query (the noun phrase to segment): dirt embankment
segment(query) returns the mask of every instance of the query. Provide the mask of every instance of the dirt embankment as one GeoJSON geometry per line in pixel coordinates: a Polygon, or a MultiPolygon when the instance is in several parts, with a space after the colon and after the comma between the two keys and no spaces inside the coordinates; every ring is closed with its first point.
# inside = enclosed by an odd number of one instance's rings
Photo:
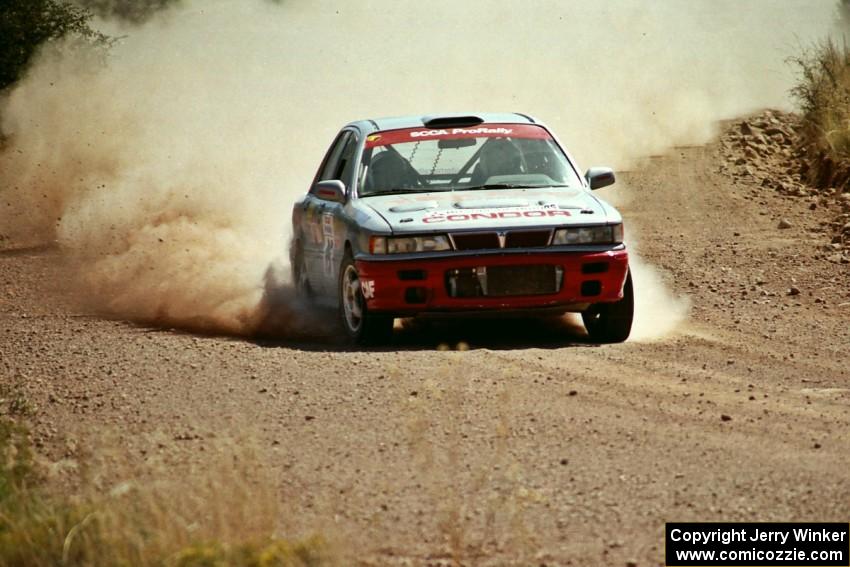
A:
{"type": "MultiPolygon", "coordinates": [[[[810,228],[811,233],[823,233],[825,242],[817,258],[822,257],[833,263],[850,264],[850,162],[836,161],[821,152],[811,150],[801,133],[803,126],[800,119],[796,114],[773,110],[768,110],[760,114],[735,123],[721,135],[720,141],[724,162],[720,170],[745,185],[756,185],[786,197],[804,199],[810,210],[825,209],[828,214],[819,216],[818,226],[810,228]]],[[[788,229],[810,215],[803,213],[793,218],[782,218],[777,226],[781,229],[788,229]]]]}

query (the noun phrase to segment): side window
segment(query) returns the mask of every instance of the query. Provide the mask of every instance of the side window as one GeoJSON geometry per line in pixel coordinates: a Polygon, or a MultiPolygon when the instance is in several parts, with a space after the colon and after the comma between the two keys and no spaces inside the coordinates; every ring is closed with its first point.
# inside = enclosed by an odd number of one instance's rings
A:
{"type": "Polygon", "coordinates": [[[336,172],[336,179],[340,179],[346,185],[347,189],[351,189],[351,183],[353,179],[353,173],[355,166],[354,160],[357,147],[357,141],[355,135],[350,135],[343,149],[336,172]]]}
{"type": "Polygon", "coordinates": [[[339,179],[338,174],[341,170],[340,165],[340,161],[343,151],[347,147],[349,140],[353,140],[353,134],[349,131],[343,131],[337,138],[334,144],[329,152],[323,165],[319,176],[318,181],[322,181],[335,179],[339,179]]]}

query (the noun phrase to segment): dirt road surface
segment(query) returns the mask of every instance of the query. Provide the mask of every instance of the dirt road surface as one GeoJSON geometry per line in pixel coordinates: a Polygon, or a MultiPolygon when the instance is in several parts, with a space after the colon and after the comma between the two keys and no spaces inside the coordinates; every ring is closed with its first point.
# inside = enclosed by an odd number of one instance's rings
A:
{"type": "Polygon", "coordinates": [[[835,212],[811,199],[784,196],[745,177],[720,172],[723,150],[716,144],[675,149],[621,176],[622,194],[634,195],[621,207],[645,259],[662,270],[672,290],[692,303],[688,321],[672,336],[656,341],[594,347],[583,342],[581,328],[568,322],[498,322],[404,327],[386,350],[352,351],[331,346],[202,336],[96,318],[58,298],[64,282],[57,251],[8,250],[0,255],[0,379],[28,403],[34,442],[49,462],[74,462],[109,435],[132,464],[161,460],[173,476],[205,462],[223,439],[251,438],[262,449],[260,462],[280,488],[282,525],[290,534],[322,532],[366,565],[449,565],[454,559],[470,565],[662,565],[665,521],[847,521],[850,476],[850,266],[824,259],[825,223],[835,212]]]}

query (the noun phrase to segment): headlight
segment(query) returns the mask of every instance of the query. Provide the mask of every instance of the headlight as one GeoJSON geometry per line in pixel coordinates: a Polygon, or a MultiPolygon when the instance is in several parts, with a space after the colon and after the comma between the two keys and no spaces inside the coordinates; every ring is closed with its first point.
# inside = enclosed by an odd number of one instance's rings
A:
{"type": "Polygon", "coordinates": [[[555,232],[552,243],[554,245],[587,244],[606,244],[621,243],[623,240],[623,224],[614,225],[581,227],[559,229],[555,232]]]}
{"type": "Polygon", "coordinates": [[[398,237],[372,237],[370,241],[370,251],[374,254],[391,254],[429,252],[451,250],[451,246],[447,236],[443,235],[430,235],[426,236],[398,237]]]}

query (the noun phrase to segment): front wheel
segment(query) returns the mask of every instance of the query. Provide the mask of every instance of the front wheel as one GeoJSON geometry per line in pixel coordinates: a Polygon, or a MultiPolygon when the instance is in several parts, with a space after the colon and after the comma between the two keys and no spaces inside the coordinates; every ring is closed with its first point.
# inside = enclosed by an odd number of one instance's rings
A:
{"type": "Polygon", "coordinates": [[[342,326],[346,336],[351,343],[362,345],[372,345],[387,342],[391,336],[394,322],[393,317],[377,313],[370,313],[364,297],[358,272],[350,252],[346,252],[340,268],[339,295],[339,314],[342,326]]]}
{"type": "Polygon", "coordinates": [[[582,313],[582,319],[591,341],[601,343],[616,343],[625,341],[629,336],[633,322],[634,308],[634,302],[632,278],[629,271],[623,290],[623,298],[616,302],[594,304],[582,313]]]}

